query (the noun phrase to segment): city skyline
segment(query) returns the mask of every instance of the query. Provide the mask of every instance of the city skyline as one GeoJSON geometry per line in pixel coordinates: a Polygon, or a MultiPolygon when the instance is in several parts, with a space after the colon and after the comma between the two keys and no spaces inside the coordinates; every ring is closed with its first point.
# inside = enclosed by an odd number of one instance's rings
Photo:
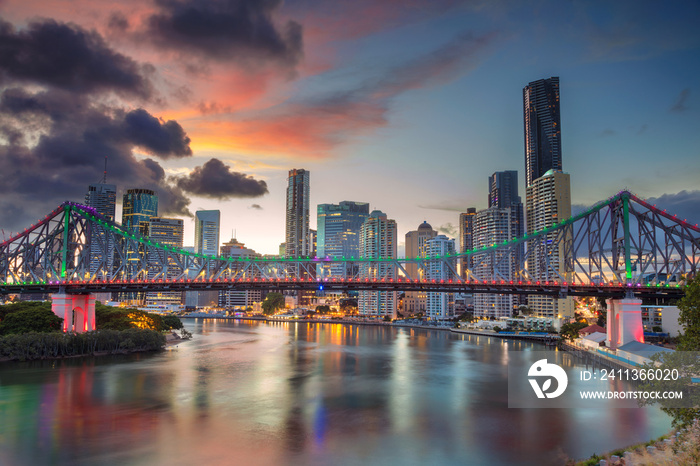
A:
{"type": "MultiPolygon", "coordinates": [[[[316,205],[346,201],[367,202],[397,221],[399,239],[423,221],[456,238],[459,214],[469,207],[486,208],[485,178],[496,171],[517,170],[524,181],[522,88],[530,82],[558,75],[562,93],[562,145],[566,172],[571,174],[573,211],[627,188],[694,223],[700,222],[698,179],[700,172],[697,93],[698,4],[673,5],[658,12],[651,2],[573,5],[544,2],[537,7],[508,3],[418,2],[404,11],[389,5],[373,6],[368,2],[266,4],[256,20],[271,22],[272,43],[213,31],[209,41],[172,27],[181,12],[172,4],[125,3],[122,12],[98,1],[67,9],[64,2],[2,2],[3,38],[21,52],[41,59],[47,36],[56,51],[74,52],[75,63],[47,60],[40,69],[8,56],[0,62],[4,83],[0,104],[3,127],[0,158],[8,168],[0,178],[3,191],[0,224],[8,237],[66,200],[81,201],[88,185],[101,179],[108,154],[108,183],[117,185],[117,200],[130,188],[155,189],[162,216],[185,218],[185,245],[194,243],[194,223],[183,211],[221,210],[221,231],[236,230],[239,239],[260,253],[275,254],[283,238],[287,171],[295,167],[311,171],[310,228],[315,226],[316,205]],[[89,74],[79,72],[85,62],[93,65],[89,74]]],[[[211,4],[189,1],[180,3],[228,19],[237,17],[226,2],[211,4]]]]}

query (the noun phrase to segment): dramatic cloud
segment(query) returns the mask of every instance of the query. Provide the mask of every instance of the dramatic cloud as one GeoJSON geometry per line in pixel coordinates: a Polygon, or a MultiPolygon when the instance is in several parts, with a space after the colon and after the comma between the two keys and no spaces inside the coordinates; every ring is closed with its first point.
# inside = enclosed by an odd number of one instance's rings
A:
{"type": "Polygon", "coordinates": [[[161,10],[148,18],[148,34],[157,46],[178,51],[185,50],[220,60],[234,60],[245,63],[273,62],[288,67],[295,67],[302,56],[303,51],[302,28],[300,24],[290,20],[281,26],[276,24],[273,18],[283,2],[279,0],[186,0],[182,1],[168,0],[158,0],[157,4],[161,10]]]}
{"type": "Polygon", "coordinates": [[[162,158],[190,156],[192,152],[189,146],[190,142],[183,129],[176,121],[170,120],[166,122],[152,116],[146,110],[138,109],[128,113],[124,120],[124,133],[131,142],[162,158]]]}
{"type": "Polygon", "coordinates": [[[688,88],[684,88],[680,93],[674,105],[670,109],[671,112],[680,113],[684,112],[688,109],[687,102],[689,99],[691,90],[688,88]]]}
{"type": "MultiPolygon", "coordinates": [[[[495,33],[476,37],[466,32],[442,46],[411,61],[386,69],[348,89],[297,102],[290,102],[276,107],[267,114],[255,119],[234,121],[225,128],[232,136],[231,140],[259,150],[314,157],[328,156],[330,151],[354,137],[386,125],[388,120],[388,113],[394,99],[405,92],[446,83],[471,70],[477,66],[484,51],[490,47],[495,39],[495,33]]],[[[239,151],[244,147],[233,147],[239,151]]]]}
{"type": "Polygon", "coordinates": [[[229,167],[218,159],[213,158],[200,167],[196,167],[188,176],[176,178],[176,185],[184,191],[199,196],[220,199],[258,197],[268,193],[267,185],[264,181],[255,179],[242,173],[231,171],[229,167]]]}
{"type": "Polygon", "coordinates": [[[0,164],[6,168],[0,172],[0,224],[10,228],[20,228],[65,200],[83,200],[88,184],[99,181],[103,169],[104,157],[108,158],[108,182],[117,184],[120,189],[139,187],[154,189],[159,195],[160,214],[191,215],[187,207],[190,202],[182,190],[168,180],[163,169],[156,160],[135,158],[134,151],[138,147],[160,158],[180,157],[191,154],[189,140],[178,123],[171,121],[164,123],[140,108],[127,113],[121,109],[94,103],[87,97],[56,89],[31,93],[19,88],[11,88],[0,94],[0,142],[0,164]],[[22,204],[25,210],[18,216],[9,207],[16,203],[22,204]]]}
{"type": "Polygon", "coordinates": [[[25,30],[17,30],[9,23],[0,20],[0,81],[10,81],[46,85],[81,93],[112,91],[125,95],[147,98],[152,94],[151,83],[142,75],[143,67],[130,58],[116,52],[109,47],[98,33],[87,31],[73,24],[67,25],[51,20],[30,23],[25,30]]]}
{"type": "Polygon", "coordinates": [[[664,194],[656,198],[648,198],[647,202],[654,204],[659,208],[664,209],[671,214],[682,220],[686,220],[692,224],[700,224],[700,190],[688,191],[684,190],[674,194],[664,194]]]}

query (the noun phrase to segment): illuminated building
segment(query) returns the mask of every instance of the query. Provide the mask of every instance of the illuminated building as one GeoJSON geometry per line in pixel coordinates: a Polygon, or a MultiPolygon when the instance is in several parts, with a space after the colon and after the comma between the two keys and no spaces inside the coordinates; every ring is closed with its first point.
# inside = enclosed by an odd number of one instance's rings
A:
{"type": "MultiPolygon", "coordinates": [[[[182,249],[183,245],[184,224],[183,219],[158,217],[152,217],[149,222],[149,235],[151,240],[162,245],[172,246],[182,249]]],[[[146,293],[146,304],[150,306],[155,305],[164,305],[169,306],[182,304],[183,298],[183,292],[161,291],[163,292],[150,292],[146,293]]],[[[175,260],[169,259],[166,279],[175,279],[183,272],[175,260]]],[[[159,265],[154,264],[154,269],[160,269],[159,265]]],[[[154,277],[149,274],[149,279],[154,277]]]]}
{"type": "MultiPolygon", "coordinates": [[[[228,290],[222,291],[219,295],[219,306],[229,309],[245,310],[248,306],[253,307],[255,303],[262,302],[262,292],[259,290],[228,290]]],[[[220,248],[220,257],[235,258],[235,259],[242,258],[246,259],[253,258],[258,258],[262,256],[253,250],[245,247],[245,244],[240,242],[233,237],[229,242],[225,242],[220,248]]],[[[239,269],[244,267],[242,262],[239,269]]]]}
{"type": "MultiPolygon", "coordinates": [[[[317,209],[317,257],[359,257],[359,238],[362,225],[369,216],[369,203],[343,201],[338,204],[318,204],[317,209]]],[[[358,270],[348,270],[349,265],[344,263],[333,263],[331,264],[318,266],[318,275],[324,277],[345,277],[346,271],[350,277],[358,270]]]]}
{"type": "Polygon", "coordinates": [[[309,235],[309,191],[310,187],[309,180],[309,171],[302,169],[294,169],[289,171],[288,184],[286,196],[286,236],[285,255],[288,257],[302,257],[309,256],[310,252],[309,235]]]}
{"type": "MultiPolygon", "coordinates": [[[[425,257],[426,253],[425,245],[428,240],[437,236],[437,231],[433,230],[431,225],[425,221],[418,226],[417,230],[407,232],[405,236],[405,256],[408,258],[425,257]]],[[[404,317],[413,314],[426,311],[426,293],[417,291],[406,291],[403,302],[403,313],[404,317]]],[[[420,269],[417,263],[413,262],[409,262],[404,265],[406,271],[412,279],[422,279],[425,275],[425,271],[420,269]]]]}
{"type": "Polygon", "coordinates": [[[145,236],[149,235],[148,229],[150,218],[158,215],[158,198],[155,192],[149,189],[128,189],[123,197],[122,212],[122,225],[126,228],[145,236]]]}
{"type": "MultiPolygon", "coordinates": [[[[442,320],[454,317],[454,293],[438,292],[428,292],[426,303],[426,315],[432,320],[442,320]]],[[[431,258],[442,256],[455,253],[455,240],[447,238],[445,235],[439,235],[427,240],[424,246],[425,256],[431,258]]],[[[426,279],[439,281],[443,280],[447,281],[456,278],[456,271],[451,268],[448,262],[435,260],[428,262],[426,273],[426,279]]]]}
{"type": "MultiPolygon", "coordinates": [[[[505,208],[491,207],[477,212],[474,221],[474,248],[478,248],[504,242],[512,238],[511,208],[505,208]]],[[[474,260],[473,273],[478,280],[510,280],[513,268],[512,263],[512,257],[507,251],[497,250],[495,254],[495,260],[491,264],[491,256],[482,256],[478,262],[474,260]]],[[[502,316],[511,317],[513,308],[513,296],[506,294],[496,294],[474,293],[474,316],[488,318],[493,317],[497,318],[502,316]]]]}
{"type": "MultiPolygon", "coordinates": [[[[395,220],[389,219],[382,211],[374,210],[362,225],[360,232],[360,256],[364,258],[396,258],[397,248],[397,226],[395,220]]],[[[358,310],[361,315],[396,317],[397,292],[360,291],[358,299],[358,310]]],[[[393,264],[386,262],[360,262],[360,278],[367,280],[381,280],[382,278],[391,279],[395,278],[395,270],[393,264]]]]}
{"type": "MultiPolygon", "coordinates": [[[[473,236],[473,224],[476,213],[476,208],[468,208],[466,213],[461,213],[459,223],[459,244],[461,253],[474,249],[473,236]]],[[[470,270],[472,269],[471,259],[467,257],[462,257],[459,261],[461,277],[466,280],[469,279],[470,270]]]]}
{"type": "MultiPolygon", "coordinates": [[[[95,225],[91,231],[90,246],[90,273],[94,274],[99,270],[106,272],[111,272],[114,264],[114,248],[115,246],[113,236],[109,234],[100,225],[95,225]]],[[[110,221],[115,221],[116,193],[116,185],[101,183],[89,185],[85,200],[86,205],[92,207],[100,214],[110,221]]]]}
{"type": "MultiPolygon", "coordinates": [[[[527,188],[526,200],[527,204],[527,226],[528,234],[547,228],[571,217],[570,176],[560,171],[550,170],[541,177],[534,180],[533,184],[527,188]]],[[[541,242],[538,246],[530,246],[533,250],[529,251],[527,266],[528,272],[533,280],[545,281],[549,280],[570,281],[573,270],[573,262],[571,257],[567,257],[567,253],[564,246],[572,241],[559,241],[558,249],[551,251],[551,245],[557,232],[547,234],[546,244],[550,244],[550,253],[545,255],[541,242]]],[[[528,307],[538,315],[546,317],[573,317],[573,298],[560,299],[547,296],[530,295],[528,299],[528,307]]],[[[566,234],[571,236],[571,230],[566,234]]]]}

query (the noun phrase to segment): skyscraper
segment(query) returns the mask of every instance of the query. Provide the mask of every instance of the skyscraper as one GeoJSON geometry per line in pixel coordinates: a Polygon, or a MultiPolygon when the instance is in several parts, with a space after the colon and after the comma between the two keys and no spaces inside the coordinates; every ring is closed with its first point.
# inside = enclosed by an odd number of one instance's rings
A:
{"type": "Polygon", "coordinates": [[[150,218],[158,215],[158,198],[155,192],[149,189],[128,189],[123,197],[122,214],[122,225],[126,228],[145,236],[149,235],[148,229],[150,218]]]}
{"type": "Polygon", "coordinates": [[[562,171],[560,103],[559,80],[558,76],[531,82],[523,89],[524,117],[525,153],[526,187],[532,185],[534,180],[542,176],[551,169],[562,171]]]}
{"type": "MultiPolygon", "coordinates": [[[[103,274],[108,275],[113,270],[114,254],[114,249],[115,245],[112,235],[108,234],[105,228],[101,227],[99,224],[93,223],[90,235],[90,273],[94,274],[101,270],[103,274]]],[[[110,221],[114,221],[115,217],[116,195],[116,185],[101,183],[89,185],[85,200],[86,205],[92,207],[100,214],[110,221]]]]}
{"type": "MultiPolygon", "coordinates": [[[[397,226],[395,220],[388,219],[386,214],[375,209],[362,225],[360,235],[360,256],[366,258],[396,258],[397,248],[397,226]]],[[[397,292],[360,291],[359,295],[358,306],[359,313],[364,315],[396,317],[397,292]]],[[[360,277],[364,279],[380,279],[385,278],[390,279],[395,278],[395,270],[392,264],[385,262],[362,262],[360,266],[360,277]]]]}
{"type": "MultiPolygon", "coordinates": [[[[527,216],[528,234],[547,228],[571,217],[570,176],[560,171],[550,170],[528,187],[526,200],[528,205],[527,216]]],[[[573,261],[564,244],[572,242],[572,233],[570,229],[565,231],[565,241],[556,242],[558,233],[550,233],[546,235],[539,241],[529,241],[530,250],[527,265],[528,271],[534,280],[546,281],[551,280],[570,281],[573,270],[573,261]]],[[[571,298],[559,299],[548,296],[541,296],[531,295],[528,300],[528,305],[536,314],[546,317],[573,317],[573,302],[571,298]]]]}
{"type": "MultiPolygon", "coordinates": [[[[495,172],[489,179],[489,184],[488,207],[506,208],[510,209],[511,224],[510,229],[510,239],[522,237],[524,233],[523,204],[521,198],[518,194],[518,175],[517,171],[503,171],[501,172],[495,172]]],[[[512,268],[511,279],[517,279],[516,274],[524,256],[524,244],[519,244],[516,249],[511,261],[512,268]]],[[[515,295],[515,301],[519,303],[519,297],[515,295]]]]}
{"type": "Polygon", "coordinates": [[[309,171],[302,169],[293,169],[289,171],[288,184],[286,196],[286,233],[285,237],[286,241],[285,254],[288,257],[295,257],[308,256],[310,252],[309,237],[309,191],[310,187],[309,180],[309,171]]]}
{"type": "MultiPolygon", "coordinates": [[[[459,240],[460,254],[474,249],[473,236],[473,225],[476,214],[476,208],[468,208],[466,213],[461,213],[459,223],[459,240]]],[[[462,279],[469,279],[468,276],[472,268],[472,262],[470,258],[466,257],[462,257],[460,260],[460,272],[462,279]]]]}
{"type": "MultiPolygon", "coordinates": [[[[149,236],[150,219],[158,215],[158,198],[155,192],[149,189],[138,188],[136,189],[128,189],[123,197],[122,210],[122,226],[142,236],[149,236]]],[[[126,261],[127,259],[126,270],[128,276],[138,268],[139,261],[144,257],[145,251],[143,244],[139,244],[138,250],[126,249],[126,261]]],[[[145,297],[145,293],[122,293],[119,300],[137,301],[141,304],[145,297]]]]}
{"type": "MultiPolygon", "coordinates": [[[[162,245],[173,246],[179,248],[183,247],[184,224],[183,219],[158,217],[151,217],[149,224],[149,235],[151,240],[162,245]]],[[[165,291],[161,292],[148,292],[146,295],[146,305],[165,305],[169,306],[182,304],[183,298],[183,292],[178,292],[165,291]]],[[[165,279],[175,279],[183,272],[178,262],[170,258],[168,261],[168,269],[165,279]]],[[[164,261],[166,255],[162,252],[161,257],[155,258],[150,258],[149,262],[153,262],[153,266],[154,270],[160,270],[161,268],[157,260],[164,261]]],[[[154,278],[150,273],[148,278],[154,278]]]]}
{"type": "MultiPolygon", "coordinates": [[[[478,212],[474,220],[474,248],[486,247],[512,239],[511,228],[511,208],[492,207],[478,212]]],[[[478,280],[512,280],[512,255],[503,250],[497,250],[494,256],[482,257],[478,263],[474,263],[473,272],[478,280]]],[[[513,295],[501,294],[495,294],[475,293],[474,300],[474,315],[480,317],[494,317],[511,316],[513,308],[513,295]]]]}
{"type": "MultiPolygon", "coordinates": [[[[359,257],[359,238],[361,226],[369,216],[369,203],[343,201],[338,204],[318,204],[317,209],[317,257],[359,257]]],[[[342,263],[334,263],[326,265],[318,265],[318,275],[325,277],[343,277],[346,272],[351,276],[357,270],[348,270],[349,265],[342,263]]]]}
{"type": "Polygon", "coordinates": [[[217,255],[219,251],[220,210],[202,210],[195,213],[195,252],[200,254],[211,255],[217,255]]]}
{"type": "MultiPolygon", "coordinates": [[[[433,230],[431,225],[425,221],[418,226],[417,230],[407,232],[405,236],[405,256],[408,258],[425,257],[427,253],[426,246],[427,241],[437,236],[437,231],[433,230]]],[[[404,316],[426,311],[426,304],[427,296],[425,292],[419,291],[407,291],[404,296],[403,307],[403,312],[404,316]]],[[[409,262],[404,265],[406,271],[412,279],[420,279],[425,277],[426,271],[419,268],[418,263],[413,262],[409,262]]]]}
{"type": "MultiPolygon", "coordinates": [[[[454,293],[440,292],[428,292],[426,303],[426,314],[432,320],[442,320],[454,317],[454,293]]],[[[439,235],[427,240],[424,246],[426,258],[437,257],[455,253],[455,240],[447,238],[445,235],[439,235]]],[[[445,262],[439,261],[429,261],[426,272],[426,279],[439,281],[443,280],[447,281],[455,278],[453,271],[445,262]]]]}
{"type": "MultiPolygon", "coordinates": [[[[203,210],[195,212],[195,252],[199,254],[212,255],[218,255],[219,251],[220,210],[203,210]]],[[[218,306],[219,302],[219,291],[203,291],[198,293],[197,306],[202,307],[218,306]]]]}

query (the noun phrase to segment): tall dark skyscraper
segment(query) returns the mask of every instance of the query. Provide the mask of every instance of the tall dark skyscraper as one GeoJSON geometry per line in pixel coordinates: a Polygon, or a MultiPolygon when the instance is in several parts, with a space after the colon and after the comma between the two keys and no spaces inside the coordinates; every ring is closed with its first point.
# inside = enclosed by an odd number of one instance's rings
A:
{"type": "Polygon", "coordinates": [[[520,237],[524,235],[523,206],[521,198],[518,194],[518,175],[517,171],[504,171],[500,172],[495,172],[489,179],[489,186],[488,207],[511,208],[511,235],[514,237],[520,237]]]}
{"type": "Polygon", "coordinates": [[[560,106],[559,77],[552,77],[531,82],[523,89],[524,119],[526,188],[533,184],[534,180],[542,176],[551,169],[562,171],[561,136],[560,106]]]}
{"type": "Polygon", "coordinates": [[[302,169],[292,169],[289,173],[286,201],[286,244],[285,255],[288,257],[309,256],[311,248],[309,242],[309,171],[302,169]]]}

